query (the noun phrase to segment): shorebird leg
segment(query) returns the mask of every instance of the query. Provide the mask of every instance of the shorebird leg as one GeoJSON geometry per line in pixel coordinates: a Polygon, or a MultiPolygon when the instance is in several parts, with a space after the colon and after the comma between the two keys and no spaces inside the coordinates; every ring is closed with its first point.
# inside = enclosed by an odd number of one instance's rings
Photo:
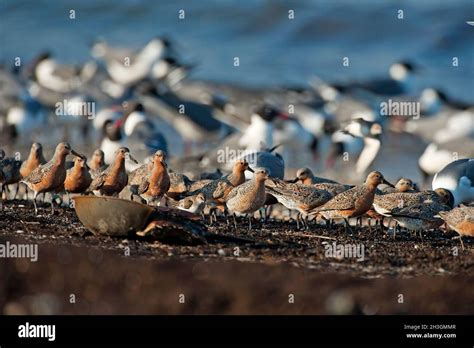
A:
{"type": "Polygon", "coordinates": [[[300,228],[299,220],[300,216],[300,213],[298,212],[296,217],[297,227],[298,231],[300,228]]]}
{"type": "Polygon", "coordinates": [[[25,185],[24,184],[25,190],[25,194],[26,196],[25,200],[28,201],[29,191],[28,192],[28,187],[25,185]]]}
{"type": "Polygon", "coordinates": [[[65,191],[67,196],[68,202],[68,206],[71,207],[71,199],[68,191],[65,191]]]}
{"type": "Polygon", "coordinates": [[[37,206],[36,201],[37,193],[38,192],[34,191],[33,196],[33,202],[35,211],[35,215],[38,215],[37,206]]]}
{"type": "Polygon", "coordinates": [[[51,197],[51,215],[54,215],[54,197],[53,192],[50,193],[51,197]]]}
{"type": "Polygon", "coordinates": [[[13,200],[15,200],[18,194],[19,188],[19,183],[17,183],[16,186],[15,194],[14,195],[13,200]]]}
{"type": "Polygon", "coordinates": [[[347,218],[344,218],[345,224],[345,232],[347,233],[348,230],[350,234],[352,234],[352,230],[350,226],[349,221],[347,218]]]}
{"type": "Polygon", "coordinates": [[[267,222],[270,217],[273,210],[273,205],[268,205],[265,209],[265,223],[267,222]]]}
{"type": "Polygon", "coordinates": [[[217,225],[217,215],[216,208],[213,208],[212,213],[212,214],[214,218],[214,221],[217,225]]]}
{"type": "Polygon", "coordinates": [[[233,220],[235,229],[237,229],[237,222],[235,213],[233,213],[232,216],[233,216],[233,220]]]}
{"type": "Polygon", "coordinates": [[[249,224],[248,230],[250,231],[252,227],[252,215],[250,215],[248,216],[249,224]]]}
{"type": "Polygon", "coordinates": [[[329,219],[327,219],[323,217],[323,221],[324,220],[326,224],[326,228],[330,229],[332,227],[331,220],[329,219]]]}
{"type": "Polygon", "coordinates": [[[459,239],[461,244],[462,250],[464,251],[465,249],[464,244],[462,238],[462,236],[460,235],[456,237],[451,238],[454,239],[459,239]]]}
{"type": "Polygon", "coordinates": [[[229,226],[230,226],[229,216],[226,206],[224,206],[224,210],[223,211],[226,222],[226,225],[229,226]]]}
{"type": "Polygon", "coordinates": [[[369,230],[370,233],[372,233],[371,219],[369,216],[367,219],[367,223],[369,230]]]}

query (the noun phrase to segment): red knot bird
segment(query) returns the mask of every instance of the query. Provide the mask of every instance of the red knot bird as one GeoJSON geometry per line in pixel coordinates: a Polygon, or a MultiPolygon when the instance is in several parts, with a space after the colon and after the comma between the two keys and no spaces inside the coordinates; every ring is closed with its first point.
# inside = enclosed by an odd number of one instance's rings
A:
{"type": "Polygon", "coordinates": [[[332,180],[315,176],[311,169],[310,169],[306,167],[305,168],[301,168],[297,171],[295,180],[293,181],[299,181],[303,184],[307,185],[311,185],[325,183],[330,183],[337,184],[337,182],[332,180]]]}
{"type": "Polygon", "coordinates": [[[373,206],[376,212],[384,216],[391,216],[392,211],[395,209],[399,209],[421,203],[426,200],[440,201],[439,200],[452,202],[453,200],[452,194],[447,189],[437,189],[434,191],[408,192],[400,192],[376,195],[374,201],[373,206]]]}
{"type": "Polygon", "coordinates": [[[341,193],[355,186],[352,185],[347,185],[341,184],[326,178],[316,177],[313,173],[309,168],[300,168],[296,174],[296,178],[288,182],[294,183],[299,182],[305,185],[311,185],[318,189],[328,191],[333,197],[340,193],[341,193]]]}
{"type": "Polygon", "coordinates": [[[105,163],[105,157],[104,152],[100,149],[96,149],[93,153],[91,160],[90,159],[89,167],[92,178],[94,178],[108,167],[105,163]]]}
{"type": "MultiPolygon", "coordinates": [[[[26,161],[23,162],[20,169],[21,178],[25,178],[31,174],[31,172],[41,165],[43,165],[47,163],[46,159],[44,158],[42,145],[36,142],[32,144],[29,155],[26,161]]],[[[26,199],[28,199],[28,190],[26,187],[26,199]]]]}
{"type": "Polygon", "coordinates": [[[195,214],[199,215],[203,215],[203,211],[205,207],[206,199],[204,193],[198,193],[197,195],[193,196],[186,197],[179,201],[175,201],[168,198],[167,205],[169,206],[195,214]]]}
{"type": "Polygon", "coordinates": [[[66,176],[66,158],[70,153],[80,158],[80,155],[74,151],[68,143],[62,142],[57,145],[53,158],[45,164],[39,166],[31,172],[29,176],[21,180],[28,188],[34,192],[33,201],[36,215],[37,213],[36,197],[40,193],[44,193],[49,192],[51,195],[51,210],[54,214],[54,205],[53,192],[56,192],[62,189],[66,176]]]}
{"type": "Polygon", "coordinates": [[[245,170],[254,171],[249,166],[248,162],[244,160],[239,160],[234,163],[233,172],[217,180],[213,180],[196,191],[190,191],[190,196],[199,193],[203,193],[206,198],[206,203],[222,210],[225,212],[225,204],[226,198],[233,188],[237,187],[245,182],[245,170]]]}
{"type": "Polygon", "coordinates": [[[194,192],[200,189],[208,184],[212,182],[212,179],[203,179],[196,181],[191,180],[190,178],[183,174],[171,172],[169,173],[170,179],[170,188],[167,193],[167,196],[175,200],[179,200],[189,192],[194,192]]]}
{"type": "Polygon", "coordinates": [[[75,193],[73,194],[84,193],[88,189],[92,181],[92,178],[87,165],[87,161],[85,157],[81,156],[75,158],[73,168],[69,169],[66,174],[66,178],[64,182],[64,189],[69,199],[69,193],[75,193]]]}
{"type": "Polygon", "coordinates": [[[423,231],[434,229],[440,227],[444,221],[437,216],[442,211],[448,211],[451,209],[450,202],[451,198],[448,196],[444,196],[439,199],[435,200],[428,199],[423,202],[401,208],[397,208],[393,209],[390,215],[396,220],[399,226],[415,232],[419,232],[421,237],[422,230],[423,231]]]}
{"type": "MultiPolygon", "coordinates": [[[[130,188],[133,194],[137,195],[143,198],[148,204],[152,203],[159,204],[161,200],[168,190],[170,186],[170,180],[167,169],[167,165],[165,161],[166,157],[164,151],[159,150],[154,153],[151,171],[149,169],[150,163],[143,166],[148,170],[140,170],[139,173],[134,175],[134,182],[140,182],[138,185],[134,183],[130,188]]],[[[137,169],[143,168],[141,167],[137,169]]]]}
{"type": "Polygon", "coordinates": [[[460,206],[462,207],[457,207],[449,211],[440,211],[438,214],[446,223],[448,226],[459,234],[459,238],[461,242],[462,247],[464,250],[464,245],[462,241],[462,236],[474,237],[474,207],[470,206],[460,206]]]}
{"type": "Polygon", "coordinates": [[[255,173],[254,178],[244,183],[233,188],[226,197],[226,207],[233,213],[235,219],[235,213],[244,214],[249,214],[249,231],[251,228],[251,220],[253,213],[263,207],[265,203],[266,197],[265,182],[268,177],[268,171],[264,169],[265,170],[257,170],[255,173]]]}
{"type": "Polygon", "coordinates": [[[106,169],[97,175],[93,180],[90,186],[90,190],[94,192],[95,195],[117,196],[128,183],[128,175],[125,169],[125,160],[129,159],[136,163],[138,163],[130,154],[130,150],[124,146],[115,151],[115,158],[112,164],[106,169]]]}
{"type": "Polygon", "coordinates": [[[381,194],[395,193],[398,192],[415,192],[414,184],[412,180],[408,178],[400,178],[394,187],[387,185],[381,189],[377,190],[376,194],[379,194],[379,190],[381,194]]]}
{"type": "Polygon", "coordinates": [[[372,206],[377,186],[383,183],[390,185],[384,178],[382,174],[377,171],[373,171],[368,175],[364,184],[356,186],[339,194],[320,207],[314,209],[310,214],[319,215],[328,220],[344,218],[346,229],[347,230],[351,231],[348,219],[352,217],[359,217],[368,211],[372,206]]]}
{"type": "MultiPolygon", "coordinates": [[[[396,184],[394,188],[389,185],[386,185],[380,189],[376,189],[376,196],[374,197],[374,201],[378,199],[377,195],[382,195],[391,193],[404,192],[415,192],[414,185],[411,179],[405,178],[400,178],[396,184]]],[[[376,222],[376,226],[379,225],[382,232],[384,227],[383,220],[384,222],[384,216],[375,211],[373,205],[372,208],[364,214],[368,217],[368,225],[370,229],[370,222],[373,218],[376,222]]],[[[362,217],[359,217],[359,223],[362,224],[362,217]]]]}
{"type": "Polygon", "coordinates": [[[298,183],[288,183],[280,179],[270,178],[265,184],[267,192],[273,196],[283,205],[290,210],[297,210],[299,213],[297,219],[298,229],[299,227],[300,216],[303,226],[307,227],[306,220],[308,213],[313,209],[322,205],[327,202],[333,197],[330,192],[318,189],[312,186],[298,183]]]}
{"type": "Polygon", "coordinates": [[[32,171],[36,169],[38,166],[43,165],[47,163],[46,159],[44,158],[42,145],[36,142],[32,144],[28,158],[22,163],[20,171],[22,178],[25,178],[30,175],[32,171]]]}

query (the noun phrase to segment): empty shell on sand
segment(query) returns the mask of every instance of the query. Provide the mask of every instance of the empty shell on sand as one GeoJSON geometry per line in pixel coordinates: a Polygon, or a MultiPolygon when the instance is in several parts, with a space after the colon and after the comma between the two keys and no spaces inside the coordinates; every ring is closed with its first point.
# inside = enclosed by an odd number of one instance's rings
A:
{"type": "Polygon", "coordinates": [[[207,231],[204,225],[197,221],[194,215],[174,209],[164,208],[159,207],[155,208],[139,203],[123,199],[107,197],[87,196],[73,197],[75,210],[79,219],[87,229],[96,234],[106,235],[116,237],[120,237],[134,235],[141,237],[146,237],[166,242],[178,244],[197,244],[206,243],[205,235],[207,231]]]}

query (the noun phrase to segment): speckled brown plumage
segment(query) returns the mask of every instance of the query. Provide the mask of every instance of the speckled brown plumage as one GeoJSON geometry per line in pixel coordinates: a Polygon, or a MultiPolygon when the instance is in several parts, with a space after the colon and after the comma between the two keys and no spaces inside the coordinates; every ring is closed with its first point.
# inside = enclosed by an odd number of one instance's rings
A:
{"type": "Polygon", "coordinates": [[[198,195],[186,197],[179,201],[168,200],[168,206],[176,208],[182,210],[187,211],[194,214],[201,214],[205,206],[205,197],[203,193],[199,193],[198,195]]]}
{"type": "Polygon", "coordinates": [[[407,192],[401,192],[378,195],[375,196],[374,203],[374,209],[380,214],[386,216],[391,216],[391,212],[395,209],[411,206],[412,205],[421,203],[426,200],[430,199],[436,201],[440,199],[448,199],[452,195],[446,190],[442,189],[438,189],[435,191],[407,192]]]}
{"type": "Polygon", "coordinates": [[[395,208],[390,215],[398,222],[400,226],[414,231],[423,230],[427,230],[437,228],[443,223],[442,219],[435,217],[441,211],[448,210],[451,208],[445,204],[434,201],[427,200],[422,203],[415,204],[404,208],[395,208]]]}
{"type": "Polygon", "coordinates": [[[265,181],[268,177],[268,172],[265,170],[258,170],[255,174],[254,178],[242,184],[237,186],[230,191],[226,198],[226,205],[229,210],[234,213],[247,214],[252,214],[264,205],[266,196],[265,181]]]}
{"type": "Polygon", "coordinates": [[[474,207],[466,206],[462,206],[453,209],[449,211],[440,211],[439,214],[442,219],[448,224],[448,226],[462,236],[467,236],[474,237],[474,207]]]}
{"type": "Polygon", "coordinates": [[[385,180],[380,172],[371,172],[368,176],[365,183],[354,187],[337,195],[321,207],[314,209],[312,213],[316,215],[321,215],[327,219],[347,218],[360,216],[366,212],[371,208],[374,198],[376,187],[385,180]]]}
{"type": "Polygon", "coordinates": [[[125,160],[127,156],[130,156],[129,148],[123,147],[116,150],[114,161],[108,168],[97,175],[93,180],[89,188],[97,195],[115,196],[119,194],[128,183],[128,176],[125,167],[125,160]]]}
{"type": "Polygon", "coordinates": [[[331,193],[327,191],[318,189],[312,186],[298,183],[288,183],[280,179],[270,178],[265,184],[268,193],[275,197],[277,200],[287,208],[291,210],[296,210],[305,216],[310,210],[320,206],[329,201],[332,197],[331,193]]]}
{"type": "MultiPolygon", "coordinates": [[[[66,157],[71,153],[77,156],[79,156],[71,147],[68,143],[63,142],[58,144],[53,157],[50,161],[43,165],[41,165],[31,172],[31,174],[25,178],[21,180],[30,190],[34,191],[33,201],[35,207],[35,211],[37,214],[36,198],[39,193],[51,192],[55,192],[62,189],[63,187],[66,176],[66,157]]],[[[53,202],[51,202],[52,212],[54,212],[54,207],[53,202]]]]}
{"type": "Polygon", "coordinates": [[[206,198],[206,202],[210,202],[214,203],[218,205],[223,205],[225,201],[227,196],[233,188],[238,186],[245,182],[245,171],[249,169],[247,161],[239,160],[234,165],[232,173],[229,174],[217,180],[213,180],[206,184],[201,188],[194,191],[190,191],[192,195],[199,193],[203,193],[206,198]]]}
{"type": "Polygon", "coordinates": [[[163,151],[159,150],[154,154],[153,159],[152,170],[136,179],[141,181],[138,185],[131,186],[131,191],[143,198],[149,203],[159,203],[164,194],[169,190],[170,184],[170,179],[167,170],[167,166],[165,160],[165,155],[163,151]]]}

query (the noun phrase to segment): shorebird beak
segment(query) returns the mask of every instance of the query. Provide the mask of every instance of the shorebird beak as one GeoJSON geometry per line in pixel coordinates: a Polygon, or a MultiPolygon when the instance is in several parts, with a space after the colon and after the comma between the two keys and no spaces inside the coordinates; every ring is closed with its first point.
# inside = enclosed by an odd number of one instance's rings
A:
{"type": "Polygon", "coordinates": [[[75,157],[83,158],[83,156],[79,154],[75,151],[72,149],[70,150],[72,151],[70,151],[72,155],[77,156],[75,157]]]}
{"type": "Polygon", "coordinates": [[[300,180],[297,176],[296,178],[288,180],[285,181],[288,183],[296,183],[300,180]]]}
{"type": "Polygon", "coordinates": [[[253,173],[255,173],[255,171],[251,168],[249,167],[246,169],[253,173]]]}
{"type": "Polygon", "coordinates": [[[138,164],[138,162],[129,152],[128,156],[128,160],[129,159],[136,164],[138,164]]]}
{"type": "Polygon", "coordinates": [[[384,178],[383,177],[382,183],[383,183],[393,188],[395,188],[395,186],[389,182],[384,178]]]}
{"type": "Polygon", "coordinates": [[[347,135],[351,135],[349,136],[355,137],[351,132],[345,129],[341,129],[343,130],[340,130],[341,133],[347,135]]]}

